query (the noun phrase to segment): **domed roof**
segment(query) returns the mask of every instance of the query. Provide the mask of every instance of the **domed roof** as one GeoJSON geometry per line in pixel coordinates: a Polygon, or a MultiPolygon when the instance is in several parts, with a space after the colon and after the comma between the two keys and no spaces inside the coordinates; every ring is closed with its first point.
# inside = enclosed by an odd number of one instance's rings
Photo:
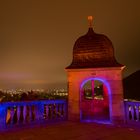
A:
{"type": "Polygon", "coordinates": [[[94,32],[92,27],[90,27],[87,33],[83,36],[82,36],[76,40],[73,50],[73,58],[72,63],[65,69],[71,69],[86,68],[111,67],[121,67],[124,65],[119,64],[116,60],[114,54],[114,49],[112,43],[107,36],[106,36],[102,34],[98,34],[94,32]]]}

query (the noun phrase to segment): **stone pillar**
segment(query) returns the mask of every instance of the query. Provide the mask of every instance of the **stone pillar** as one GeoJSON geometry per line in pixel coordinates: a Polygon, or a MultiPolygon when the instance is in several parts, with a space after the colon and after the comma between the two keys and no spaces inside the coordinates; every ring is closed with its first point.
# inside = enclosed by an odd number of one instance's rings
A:
{"type": "MultiPolygon", "coordinates": [[[[121,76],[119,76],[115,79],[115,78],[109,81],[110,82],[111,92],[110,100],[111,106],[110,105],[111,115],[111,119],[113,124],[124,124],[125,122],[125,117],[124,106],[123,91],[122,79],[121,76]]],[[[121,75],[121,73],[119,74],[121,75]]]]}
{"type": "Polygon", "coordinates": [[[74,73],[70,72],[69,71],[70,75],[68,77],[68,120],[75,121],[80,121],[80,89],[78,80],[76,80],[76,77],[74,73]]]}

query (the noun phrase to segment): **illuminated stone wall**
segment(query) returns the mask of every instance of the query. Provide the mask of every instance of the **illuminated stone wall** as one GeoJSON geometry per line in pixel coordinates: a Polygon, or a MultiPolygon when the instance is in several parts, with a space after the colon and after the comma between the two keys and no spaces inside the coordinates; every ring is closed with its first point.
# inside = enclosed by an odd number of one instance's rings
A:
{"type": "Polygon", "coordinates": [[[85,81],[92,79],[99,80],[103,82],[107,87],[109,96],[109,103],[110,121],[112,123],[124,123],[125,119],[124,110],[123,93],[122,80],[122,73],[123,67],[114,67],[110,68],[104,68],[78,69],[67,69],[68,77],[68,119],[71,120],[75,121],[78,120],[80,121],[80,113],[81,107],[80,109],[81,88],[85,81]]]}

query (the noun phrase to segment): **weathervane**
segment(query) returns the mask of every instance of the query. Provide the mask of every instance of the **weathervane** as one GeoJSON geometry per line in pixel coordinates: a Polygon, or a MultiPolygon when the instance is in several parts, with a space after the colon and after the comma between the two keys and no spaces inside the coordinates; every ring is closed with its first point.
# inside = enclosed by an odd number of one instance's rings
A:
{"type": "Polygon", "coordinates": [[[93,20],[93,16],[88,16],[89,28],[92,28],[93,20]]]}

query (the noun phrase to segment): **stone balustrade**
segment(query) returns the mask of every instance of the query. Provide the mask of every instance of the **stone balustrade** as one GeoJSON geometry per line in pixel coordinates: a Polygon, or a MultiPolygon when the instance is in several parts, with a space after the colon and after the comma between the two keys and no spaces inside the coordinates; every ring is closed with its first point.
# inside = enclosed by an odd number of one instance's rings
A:
{"type": "Polygon", "coordinates": [[[65,120],[67,117],[67,100],[42,100],[40,101],[30,101],[12,102],[6,102],[0,103],[0,129],[11,128],[12,128],[15,126],[21,126],[34,124],[38,124],[46,122],[51,121],[65,120]]]}
{"type": "Polygon", "coordinates": [[[136,101],[124,101],[125,108],[126,118],[126,122],[130,124],[131,123],[135,124],[139,124],[140,126],[140,102],[136,101]]]}
{"type": "MultiPolygon", "coordinates": [[[[11,102],[4,102],[0,103],[0,129],[3,130],[8,129],[6,128],[11,128],[19,126],[20,127],[25,125],[26,126],[34,124],[42,124],[53,121],[66,120],[67,118],[68,113],[67,110],[67,100],[43,100],[39,101],[31,101],[11,102]]],[[[126,118],[126,123],[129,124],[136,124],[140,125],[140,102],[136,101],[124,101],[125,110],[126,118]]]]}

